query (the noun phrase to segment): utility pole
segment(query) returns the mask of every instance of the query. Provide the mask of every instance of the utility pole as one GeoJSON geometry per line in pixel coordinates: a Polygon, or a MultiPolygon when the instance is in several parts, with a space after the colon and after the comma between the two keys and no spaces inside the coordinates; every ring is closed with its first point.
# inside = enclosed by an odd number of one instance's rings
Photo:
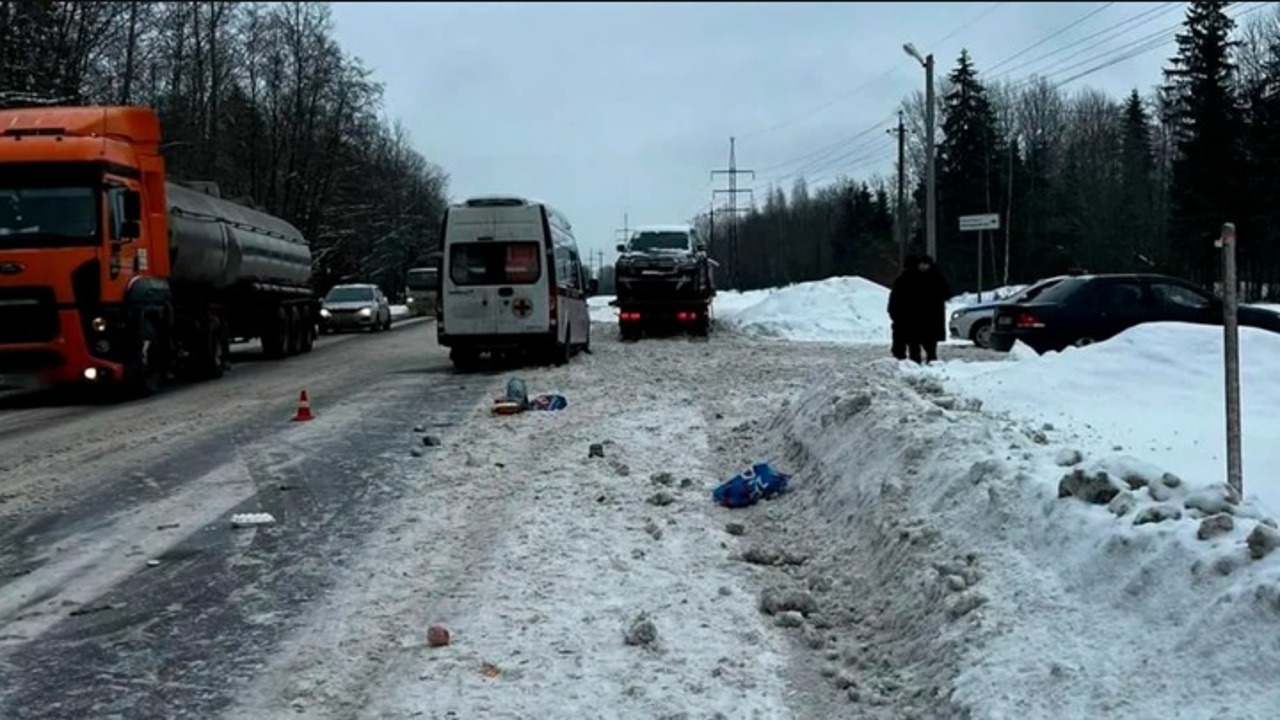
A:
{"type": "Polygon", "coordinates": [[[737,287],[740,274],[738,241],[737,234],[738,224],[737,217],[739,212],[746,211],[737,207],[737,196],[742,193],[753,195],[753,189],[739,189],[737,185],[737,175],[750,175],[751,179],[755,180],[755,172],[751,170],[738,170],[736,162],[736,141],[735,137],[730,137],[729,167],[724,170],[711,170],[711,176],[713,180],[716,175],[728,175],[728,189],[713,189],[713,195],[728,194],[728,206],[727,211],[730,215],[729,232],[729,266],[731,281],[737,287]]]}
{"type": "Polygon", "coordinates": [[[905,213],[905,129],[902,110],[898,110],[898,127],[887,130],[888,133],[897,137],[897,162],[898,166],[897,179],[897,204],[895,220],[895,237],[898,247],[899,272],[905,270],[906,240],[905,213]]]}
{"type": "Polygon", "coordinates": [[[924,56],[910,43],[903,45],[903,50],[911,57],[919,62],[926,73],[925,110],[926,191],[926,241],[927,253],[937,261],[936,207],[935,116],[934,58],[932,54],[924,56]]]}
{"type": "Polygon", "coordinates": [[[936,194],[935,109],[934,68],[934,56],[930,54],[925,57],[926,85],[926,151],[927,155],[926,172],[926,239],[927,253],[937,262],[936,194]]]}

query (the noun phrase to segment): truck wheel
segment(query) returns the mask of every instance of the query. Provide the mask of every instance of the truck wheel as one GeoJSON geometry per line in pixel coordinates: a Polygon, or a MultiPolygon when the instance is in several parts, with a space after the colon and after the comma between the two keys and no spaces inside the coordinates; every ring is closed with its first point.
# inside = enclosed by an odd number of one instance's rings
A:
{"type": "Polygon", "coordinates": [[[301,353],[309,353],[313,350],[316,333],[314,321],[311,315],[310,308],[304,307],[299,310],[300,317],[299,338],[299,349],[301,353]]]}
{"type": "Polygon", "coordinates": [[[165,372],[166,361],[161,341],[149,319],[139,318],[140,325],[137,338],[134,344],[132,361],[126,367],[125,387],[127,395],[136,398],[145,398],[156,394],[161,388],[165,372]]]}
{"type": "Polygon", "coordinates": [[[298,354],[300,350],[302,329],[300,313],[297,307],[289,307],[286,312],[287,313],[286,332],[286,356],[292,356],[298,354]]]}
{"type": "Polygon", "coordinates": [[[268,321],[267,325],[262,331],[261,343],[264,355],[270,359],[278,359],[285,354],[288,329],[289,325],[287,313],[283,307],[275,307],[274,318],[268,321]]]}
{"type": "Polygon", "coordinates": [[[225,327],[220,318],[215,316],[210,318],[205,337],[206,347],[203,362],[202,375],[208,379],[217,379],[223,376],[227,367],[228,343],[225,327]]]}

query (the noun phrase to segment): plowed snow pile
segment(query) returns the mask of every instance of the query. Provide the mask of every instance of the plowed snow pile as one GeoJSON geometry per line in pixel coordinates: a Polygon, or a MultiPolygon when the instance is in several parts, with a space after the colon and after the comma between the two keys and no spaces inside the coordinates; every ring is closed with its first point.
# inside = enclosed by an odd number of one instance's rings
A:
{"type": "Polygon", "coordinates": [[[1220,485],[1194,485],[1130,457],[1080,452],[1073,436],[1050,426],[984,413],[979,402],[946,394],[937,381],[917,373],[904,386],[898,367],[886,363],[859,370],[827,372],[782,411],[770,432],[782,436],[789,467],[804,483],[789,499],[769,504],[767,511],[800,545],[819,549],[814,565],[843,569],[834,584],[849,589],[851,601],[839,626],[856,620],[859,644],[843,646],[843,664],[893,669],[889,680],[861,690],[907,713],[916,709],[933,718],[945,712],[914,697],[950,696],[952,712],[983,718],[1146,718],[1274,718],[1280,695],[1273,671],[1280,659],[1280,553],[1271,552],[1280,539],[1257,508],[1234,497],[1220,485]]]}
{"type": "Polygon", "coordinates": [[[832,342],[887,343],[890,336],[890,325],[887,310],[889,289],[861,277],[838,277],[814,282],[802,283],[764,292],[758,301],[717,313],[719,321],[745,334],[804,342],[832,342]]]}

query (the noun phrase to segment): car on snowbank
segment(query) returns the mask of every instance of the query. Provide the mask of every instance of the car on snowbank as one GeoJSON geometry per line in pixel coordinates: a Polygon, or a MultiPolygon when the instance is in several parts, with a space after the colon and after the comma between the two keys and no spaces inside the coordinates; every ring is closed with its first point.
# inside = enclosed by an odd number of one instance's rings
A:
{"type": "MultiPolygon", "coordinates": [[[[1105,341],[1137,325],[1156,322],[1179,322],[1213,325],[1222,325],[1222,300],[1194,284],[1174,277],[1156,274],[1101,274],[1069,277],[1042,291],[1033,301],[1001,304],[996,308],[994,328],[990,336],[991,348],[1005,353],[1019,340],[1040,354],[1105,341]]],[[[1280,313],[1242,305],[1237,314],[1240,325],[1280,333],[1280,313]]]]}
{"type": "Polygon", "coordinates": [[[1000,305],[1031,301],[1043,291],[1056,284],[1067,276],[1055,276],[1035,283],[1009,296],[986,302],[980,302],[957,309],[950,314],[949,331],[952,339],[969,340],[980,348],[989,348],[996,310],[1000,305]]]}

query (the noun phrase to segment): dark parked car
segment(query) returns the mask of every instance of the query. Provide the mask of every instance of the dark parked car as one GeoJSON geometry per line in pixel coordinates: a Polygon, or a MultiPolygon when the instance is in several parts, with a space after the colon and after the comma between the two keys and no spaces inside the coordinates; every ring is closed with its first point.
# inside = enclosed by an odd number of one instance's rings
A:
{"type": "MultiPolygon", "coordinates": [[[[1040,354],[1104,341],[1134,326],[1152,322],[1182,322],[1221,326],[1223,313],[1221,301],[1198,286],[1177,278],[1155,274],[1109,274],[1070,277],[1045,290],[1033,302],[997,306],[990,347],[998,351],[1008,351],[1019,340],[1040,354]]],[[[1280,313],[1241,305],[1237,315],[1240,325],[1280,332],[1280,313]]]]}

